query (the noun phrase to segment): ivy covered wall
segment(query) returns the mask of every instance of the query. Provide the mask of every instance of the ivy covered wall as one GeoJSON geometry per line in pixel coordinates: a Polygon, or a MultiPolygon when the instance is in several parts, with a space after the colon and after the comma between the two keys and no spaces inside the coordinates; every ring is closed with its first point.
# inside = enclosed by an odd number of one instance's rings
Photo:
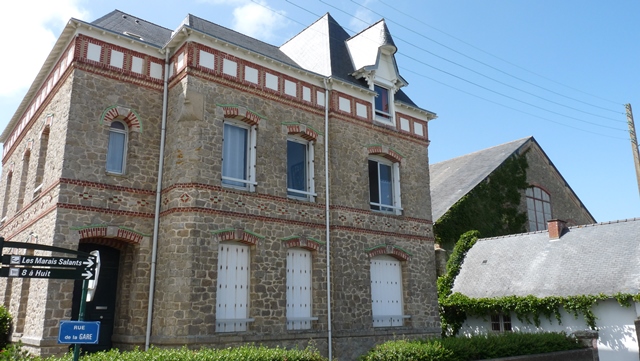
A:
{"type": "Polygon", "coordinates": [[[510,157],[492,173],[488,179],[482,182],[450,208],[434,225],[434,230],[436,241],[440,246],[448,251],[452,251],[456,242],[465,232],[476,229],[483,238],[526,232],[527,215],[519,210],[522,195],[524,190],[528,187],[527,176],[528,163],[526,153],[510,157]]]}

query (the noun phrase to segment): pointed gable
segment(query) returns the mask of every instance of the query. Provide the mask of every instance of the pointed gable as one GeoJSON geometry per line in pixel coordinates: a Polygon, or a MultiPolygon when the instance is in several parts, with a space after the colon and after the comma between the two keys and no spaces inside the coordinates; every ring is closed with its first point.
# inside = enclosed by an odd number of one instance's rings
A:
{"type": "Polygon", "coordinates": [[[347,47],[353,66],[355,70],[354,75],[358,78],[365,76],[370,72],[375,71],[376,79],[381,79],[391,84],[395,84],[399,88],[408,84],[400,75],[397,66],[394,55],[397,51],[397,48],[383,19],[362,31],[356,35],[346,40],[347,47]]]}

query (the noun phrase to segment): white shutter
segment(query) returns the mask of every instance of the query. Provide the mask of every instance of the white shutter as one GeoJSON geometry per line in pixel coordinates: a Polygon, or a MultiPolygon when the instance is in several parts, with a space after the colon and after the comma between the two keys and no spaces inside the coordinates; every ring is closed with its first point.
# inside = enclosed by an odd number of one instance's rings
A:
{"type": "Polygon", "coordinates": [[[310,329],[311,307],[311,252],[300,249],[289,249],[287,255],[287,278],[286,282],[287,290],[287,329],[293,330],[304,329],[310,329]]]}
{"type": "Polygon", "coordinates": [[[249,269],[249,246],[232,244],[222,244],[219,246],[218,265],[218,284],[216,298],[216,332],[227,332],[246,331],[248,303],[249,269]]]}
{"type": "Polygon", "coordinates": [[[371,260],[371,286],[373,326],[376,327],[403,326],[402,282],[401,265],[399,261],[389,256],[378,256],[371,260]]]}

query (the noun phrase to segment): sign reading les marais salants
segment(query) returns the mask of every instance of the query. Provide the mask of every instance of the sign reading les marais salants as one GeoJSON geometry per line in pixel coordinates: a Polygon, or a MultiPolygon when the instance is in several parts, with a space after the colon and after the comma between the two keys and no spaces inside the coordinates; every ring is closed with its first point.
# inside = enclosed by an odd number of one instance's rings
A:
{"type": "Polygon", "coordinates": [[[83,252],[56,247],[36,244],[15,242],[7,242],[0,236],[0,253],[5,248],[19,248],[76,254],[80,258],[60,257],[30,256],[16,255],[2,255],[2,264],[3,266],[0,270],[0,277],[34,278],[57,279],[78,279],[91,280],[95,279],[96,267],[96,258],[89,254],[83,252]]]}

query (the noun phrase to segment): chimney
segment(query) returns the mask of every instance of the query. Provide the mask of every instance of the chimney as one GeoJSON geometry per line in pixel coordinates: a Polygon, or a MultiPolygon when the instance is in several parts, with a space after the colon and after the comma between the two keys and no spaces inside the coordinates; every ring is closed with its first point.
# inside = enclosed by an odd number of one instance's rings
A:
{"type": "Polygon", "coordinates": [[[552,239],[559,239],[567,229],[567,226],[565,221],[557,219],[553,219],[548,221],[548,228],[549,238],[552,239]]]}

